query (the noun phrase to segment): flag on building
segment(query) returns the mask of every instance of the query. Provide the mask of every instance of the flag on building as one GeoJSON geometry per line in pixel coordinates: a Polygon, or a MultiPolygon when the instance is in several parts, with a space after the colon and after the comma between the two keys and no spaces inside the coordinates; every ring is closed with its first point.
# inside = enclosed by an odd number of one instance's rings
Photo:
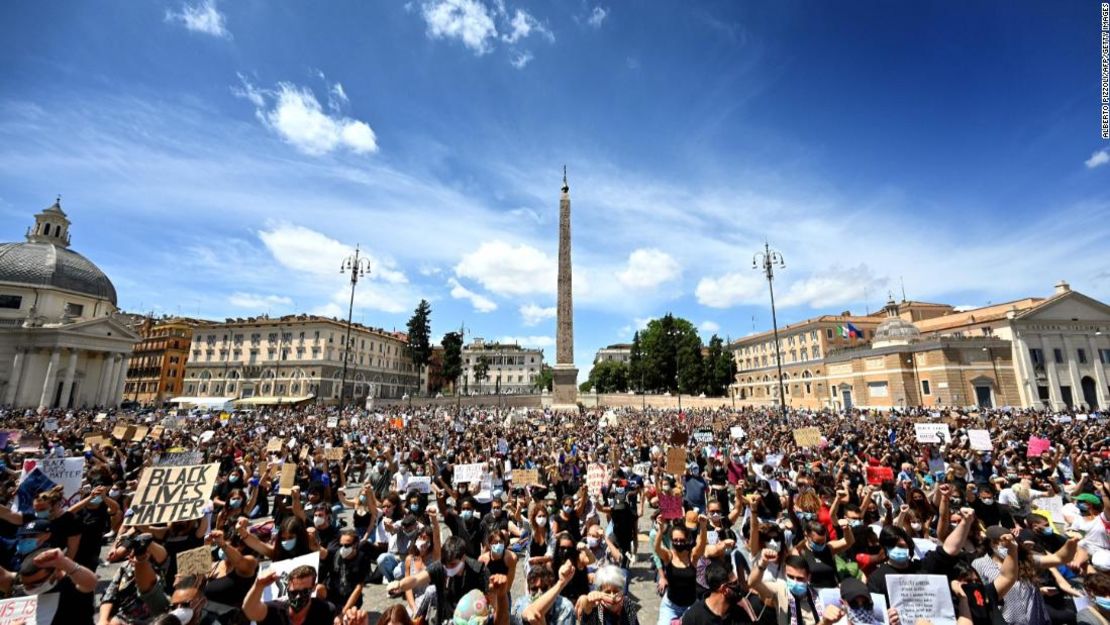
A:
{"type": "Polygon", "coordinates": [[[844,338],[863,338],[863,332],[849,322],[845,325],[839,326],[839,335],[844,338]]]}

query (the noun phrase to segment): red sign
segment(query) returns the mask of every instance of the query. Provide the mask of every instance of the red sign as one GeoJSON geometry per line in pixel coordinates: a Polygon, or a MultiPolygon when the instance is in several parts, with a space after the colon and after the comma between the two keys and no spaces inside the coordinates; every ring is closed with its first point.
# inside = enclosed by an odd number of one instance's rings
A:
{"type": "Polygon", "coordinates": [[[868,466],[866,469],[866,477],[868,485],[879,485],[888,480],[893,481],[894,477],[892,468],[880,466],[868,466]]]}

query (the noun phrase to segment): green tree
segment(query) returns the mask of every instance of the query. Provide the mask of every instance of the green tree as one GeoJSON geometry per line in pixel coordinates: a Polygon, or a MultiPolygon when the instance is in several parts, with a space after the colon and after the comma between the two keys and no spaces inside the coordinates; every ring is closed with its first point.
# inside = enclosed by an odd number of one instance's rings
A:
{"type": "Polygon", "coordinates": [[[534,383],[534,388],[540,391],[546,390],[551,391],[553,386],[553,369],[547,365],[543,365],[534,383]]]}
{"type": "Polygon", "coordinates": [[[677,367],[678,383],[678,392],[685,394],[694,395],[702,393],[705,389],[705,382],[702,346],[699,338],[698,342],[683,341],[678,348],[678,363],[677,367]]]}
{"type": "Polygon", "coordinates": [[[419,374],[429,364],[432,352],[430,341],[430,320],[431,308],[427,300],[422,299],[419,303],[408,323],[407,327],[409,355],[419,374]]]}
{"type": "Polygon", "coordinates": [[[583,393],[590,393],[593,387],[593,383],[589,379],[579,384],[579,391],[583,393]]]}
{"type": "Polygon", "coordinates": [[[442,344],[444,349],[443,364],[443,377],[451,381],[452,389],[457,393],[457,384],[459,377],[463,374],[462,353],[463,339],[461,333],[457,332],[447,332],[442,339],[442,344]]]}
{"type": "Polygon", "coordinates": [[[475,379],[479,384],[479,394],[481,394],[481,383],[488,378],[488,375],[490,363],[489,359],[484,355],[479,356],[474,369],[475,379]]]}
{"type": "Polygon", "coordinates": [[[629,385],[629,367],[627,363],[616,361],[602,361],[592,367],[588,380],[598,393],[606,393],[627,392],[629,385]]]}
{"type": "Polygon", "coordinates": [[[634,335],[630,351],[629,366],[629,385],[643,392],[642,384],[643,364],[643,356],[640,338],[640,332],[637,331],[634,335]]]}
{"type": "Polygon", "coordinates": [[[713,335],[708,343],[708,353],[704,361],[704,367],[705,393],[710,396],[719,397],[727,394],[729,385],[733,382],[735,371],[735,364],[731,353],[720,337],[713,335]]]}
{"type": "Polygon", "coordinates": [[[681,388],[684,393],[700,392],[703,376],[701,360],[702,343],[696,328],[691,322],[668,313],[660,318],[651,320],[643,331],[639,333],[640,347],[642,352],[641,363],[645,387],[651,390],[676,392],[681,388]]]}

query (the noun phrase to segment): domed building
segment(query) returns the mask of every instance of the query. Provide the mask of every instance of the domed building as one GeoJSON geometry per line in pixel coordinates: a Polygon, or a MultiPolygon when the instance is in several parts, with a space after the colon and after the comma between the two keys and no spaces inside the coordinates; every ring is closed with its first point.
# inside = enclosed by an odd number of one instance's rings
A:
{"type": "Polygon", "coordinates": [[[35,215],[35,223],[27,232],[25,242],[0,243],[0,404],[22,408],[114,407],[119,404],[132,348],[140,338],[118,315],[116,290],[109,278],[92,262],[70,248],[70,222],[59,201],[35,215]]]}

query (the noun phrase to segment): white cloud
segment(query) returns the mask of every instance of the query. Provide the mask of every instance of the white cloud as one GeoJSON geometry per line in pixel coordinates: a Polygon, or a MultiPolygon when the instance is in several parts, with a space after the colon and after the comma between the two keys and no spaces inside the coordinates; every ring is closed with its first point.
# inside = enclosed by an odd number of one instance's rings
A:
{"type": "Polygon", "coordinates": [[[1094,168],[1105,164],[1110,163],[1110,149],[1105,148],[1093,153],[1091,157],[1085,161],[1086,168],[1094,168]]]}
{"type": "Polygon", "coordinates": [[[507,43],[513,44],[531,35],[533,32],[542,36],[552,42],[554,41],[554,34],[528,12],[518,8],[515,12],[509,24],[509,31],[501,37],[507,43]]]}
{"type": "MultiPolygon", "coordinates": [[[[267,230],[258,232],[259,237],[278,263],[290,269],[318,276],[339,275],[340,263],[355,253],[355,248],[334,239],[322,233],[302,226],[282,222],[270,225],[267,230]]],[[[359,251],[360,257],[368,259],[370,263],[369,278],[393,284],[403,284],[408,282],[406,276],[398,269],[392,260],[377,257],[364,249],[359,251]]]]}
{"type": "Polygon", "coordinates": [[[556,290],[557,273],[556,261],[538,249],[525,244],[514,245],[498,240],[482,243],[478,249],[465,255],[455,267],[456,275],[477,281],[488,291],[500,295],[552,294],[556,290]]]}
{"type": "Polygon", "coordinates": [[[452,287],[450,294],[452,298],[468,300],[477,312],[484,313],[491,312],[497,309],[497,304],[489,298],[465,288],[456,278],[448,278],[448,285],[452,287]]]}
{"type": "Polygon", "coordinates": [[[756,271],[731,273],[716,277],[705,277],[700,280],[695,290],[695,294],[698,302],[705,306],[715,308],[727,308],[739,305],[756,303],[762,295],[766,285],[761,276],[756,271]]]}
{"type": "Polygon", "coordinates": [[[556,307],[542,307],[532,303],[520,306],[519,311],[522,317],[522,323],[526,326],[534,326],[546,319],[551,319],[556,317],[557,311],[556,307]]]}
{"type": "Polygon", "coordinates": [[[656,249],[637,249],[630,254],[626,268],[617,274],[618,281],[626,287],[634,289],[650,289],[679,277],[681,273],[681,268],[678,262],[668,254],[656,249]]]}
{"type": "Polygon", "coordinates": [[[292,306],[293,301],[290,297],[275,295],[265,295],[237,292],[231,295],[228,301],[231,306],[238,308],[257,310],[268,309],[272,307],[287,307],[292,306]]]}
{"type": "Polygon", "coordinates": [[[165,15],[165,22],[180,22],[188,30],[230,40],[232,36],[227,28],[225,15],[217,9],[215,0],[201,0],[194,4],[184,3],[180,12],[176,12],[168,10],[165,15]]]}
{"type": "Polygon", "coordinates": [[[842,268],[838,266],[814,273],[803,279],[791,282],[776,304],[787,307],[807,304],[810,308],[821,308],[865,301],[870,294],[879,294],[886,280],[875,277],[869,267],[863,264],[854,267],[842,268]]]}
{"type": "MultiPolygon", "coordinates": [[[[326,154],[342,147],[359,154],[373,153],[379,150],[374,130],[365,122],[325,112],[311,89],[280,81],[275,90],[260,89],[240,75],[242,86],[233,88],[233,93],[250,101],[256,108],[256,114],[261,121],[301,152],[314,156],[326,154]]],[[[338,82],[328,91],[332,110],[339,108],[338,97],[342,93],[342,100],[346,104],[346,94],[338,82]]]]}
{"type": "Polygon", "coordinates": [[[620,328],[618,333],[622,338],[626,337],[630,341],[635,333],[644,330],[652,319],[651,317],[637,317],[632,319],[631,323],[620,328]]]}
{"type": "Polygon", "coordinates": [[[509,63],[516,69],[523,69],[534,57],[531,52],[527,51],[514,53],[514,54],[509,63]]]}
{"type": "Polygon", "coordinates": [[[543,348],[555,347],[555,341],[554,337],[548,336],[504,336],[497,339],[498,343],[509,344],[518,344],[524,347],[543,348]]]}
{"type": "Polygon", "coordinates": [[[492,41],[498,33],[492,16],[484,4],[476,0],[432,0],[422,3],[422,15],[427,25],[428,37],[458,39],[467,47],[480,56],[492,50],[492,41]]]}
{"type": "Polygon", "coordinates": [[[701,331],[707,334],[713,334],[719,332],[721,328],[719,324],[715,322],[710,320],[703,321],[698,327],[701,331]]]}
{"type": "Polygon", "coordinates": [[[595,6],[587,20],[587,24],[594,28],[600,28],[608,14],[608,10],[600,6],[595,6]]]}

